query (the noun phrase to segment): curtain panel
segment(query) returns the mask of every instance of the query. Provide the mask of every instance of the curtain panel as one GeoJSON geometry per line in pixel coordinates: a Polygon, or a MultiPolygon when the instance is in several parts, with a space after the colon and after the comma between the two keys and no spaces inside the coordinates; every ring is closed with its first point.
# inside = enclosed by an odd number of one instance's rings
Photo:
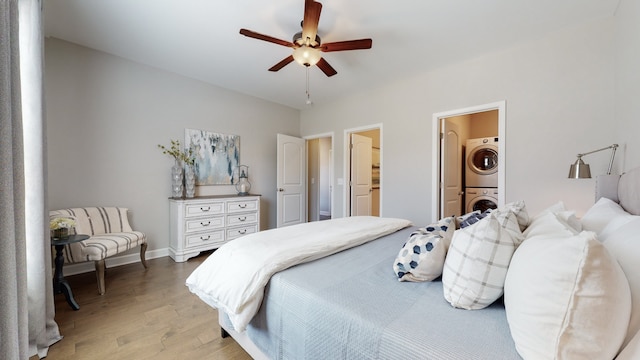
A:
{"type": "Polygon", "coordinates": [[[0,0],[0,94],[0,113],[2,122],[0,130],[0,285],[2,292],[0,299],[0,352],[4,359],[26,359],[34,355],[45,358],[49,346],[61,339],[58,327],[54,320],[54,307],[51,270],[51,251],[48,226],[48,213],[46,203],[46,145],[44,133],[43,68],[42,0],[0,0]]]}

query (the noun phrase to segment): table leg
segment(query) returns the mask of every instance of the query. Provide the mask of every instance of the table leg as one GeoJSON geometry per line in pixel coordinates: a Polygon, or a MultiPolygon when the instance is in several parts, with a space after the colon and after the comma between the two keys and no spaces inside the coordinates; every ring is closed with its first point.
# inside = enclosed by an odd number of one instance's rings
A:
{"type": "Polygon", "coordinates": [[[63,253],[64,245],[55,245],[56,252],[55,263],[55,270],[54,274],[53,285],[54,295],[57,294],[63,293],[68,303],[73,310],[79,310],[79,306],[75,300],[70,286],[67,281],[64,277],[63,272],[63,268],[64,260],[63,253]]]}

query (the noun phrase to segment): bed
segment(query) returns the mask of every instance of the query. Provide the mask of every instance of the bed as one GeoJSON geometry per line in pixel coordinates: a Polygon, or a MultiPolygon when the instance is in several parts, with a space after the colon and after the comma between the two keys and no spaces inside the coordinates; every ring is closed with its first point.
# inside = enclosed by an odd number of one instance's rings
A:
{"type": "Polygon", "coordinates": [[[224,336],[231,335],[254,359],[386,359],[398,357],[428,359],[522,359],[555,358],[559,359],[604,358],[632,359],[640,356],[640,340],[635,336],[640,324],[640,168],[618,176],[598,177],[597,182],[597,203],[579,220],[560,202],[533,216],[527,216],[525,207],[504,210],[504,218],[494,214],[463,229],[441,232],[431,238],[441,241],[448,253],[438,254],[445,260],[442,276],[433,276],[427,281],[400,281],[396,264],[404,248],[418,231],[427,231],[395,218],[383,230],[362,236],[349,245],[329,240],[330,246],[313,246],[314,252],[304,251],[305,233],[312,245],[321,244],[325,235],[337,228],[347,228],[346,220],[304,224],[299,228],[269,231],[266,239],[243,237],[247,241],[225,251],[226,244],[196,269],[187,280],[190,290],[219,311],[219,321],[224,336]],[[477,296],[466,305],[464,294],[470,287],[456,293],[454,281],[466,267],[453,265],[456,252],[463,258],[483,250],[472,248],[480,241],[463,242],[464,234],[477,233],[491,221],[501,224],[492,229],[503,237],[493,245],[510,249],[504,260],[491,254],[492,272],[479,282],[500,284],[490,297],[477,296]],[[296,261],[282,260],[280,249],[272,250],[277,266],[257,264],[260,280],[240,264],[252,263],[257,259],[237,257],[243,247],[257,246],[257,253],[269,258],[269,243],[290,237],[294,248],[288,256],[296,261]],[[212,294],[231,283],[252,283],[230,292],[251,293],[249,302],[233,303],[234,295],[212,294]]]}

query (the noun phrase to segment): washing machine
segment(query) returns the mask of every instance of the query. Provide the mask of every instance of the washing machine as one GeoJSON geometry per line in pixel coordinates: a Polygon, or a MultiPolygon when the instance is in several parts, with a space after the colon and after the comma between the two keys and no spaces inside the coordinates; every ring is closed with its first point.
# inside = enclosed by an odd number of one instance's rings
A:
{"type": "Polygon", "coordinates": [[[498,188],[465,188],[465,196],[466,212],[468,213],[474,211],[479,210],[483,212],[488,209],[496,209],[498,206],[498,188]]]}
{"type": "Polygon", "coordinates": [[[466,159],[465,186],[473,188],[477,187],[498,188],[498,137],[488,137],[486,138],[468,139],[466,142],[466,159]]]}

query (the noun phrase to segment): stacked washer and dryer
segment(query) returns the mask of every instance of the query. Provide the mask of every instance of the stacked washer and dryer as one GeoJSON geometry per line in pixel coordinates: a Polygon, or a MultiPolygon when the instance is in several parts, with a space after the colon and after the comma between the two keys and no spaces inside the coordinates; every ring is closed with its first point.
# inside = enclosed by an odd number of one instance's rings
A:
{"type": "Polygon", "coordinates": [[[497,208],[498,200],[498,137],[486,137],[488,138],[467,139],[466,144],[465,198],[465,206],[466,212],[471,212],[477,210],[484,211],[488,209],[493,209],[497,208]]]}

